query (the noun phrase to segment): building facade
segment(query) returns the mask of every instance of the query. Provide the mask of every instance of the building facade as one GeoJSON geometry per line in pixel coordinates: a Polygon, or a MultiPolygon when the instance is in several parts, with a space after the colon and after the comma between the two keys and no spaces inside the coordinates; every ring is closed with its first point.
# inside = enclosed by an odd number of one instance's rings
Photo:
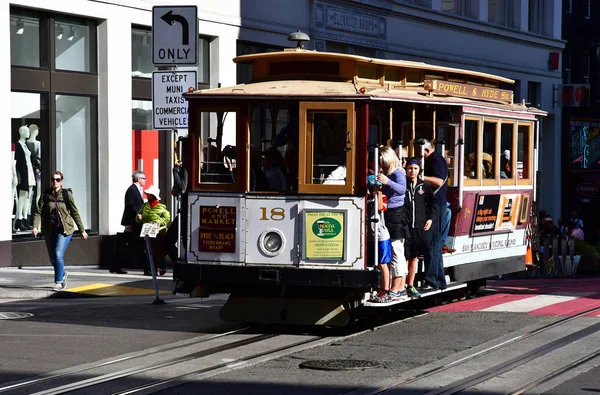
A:
{"type": "Polygon", "coordinates": [[[591,0],[577,2],[565,0],[563,4],[563,38],[567,41],[564,52],[563,71],[563,83],[558,91],[558,102],[562,111],[562,134],[563,158],[565,176],[562,180],[563,204],[563,216],[570,217],[572,209],[577,211],[580,217],[584,219],[585,239],[595,239],[599,228],[600,214],[597,208],[600,203],[600,56],[600,28],[593,23],[600,18],[600,8],[594,7],[591,0]]]}
{"type": "MultiPolygon", "coordinates": [[[[85,242],[75,238],[65,257],[68,265],[98,265],[110,259],[111,239],[123,229],[120,224],[124,192],[131,182],[130,175],[135,168],[145,170],[149,184],[159,184],[166,199],[171,184],[170,171],[177,132],[152,131],[151,72],[157,69],[152,64],[152,6],[173,4],[157,0],[119,0],[105,1],[77,0],[48,2],[44,0],[12,0],[0,6],[0,42],[10,43],[10,56],[0,61],[0,98],[10,105],[0,108],[0,121],[10,133],[3,133],[1,145],[16,155],[0,155],[0,165],[14,170],[5,173],[14,193],[2,195],[0,238],[0,266],[47,265],[45,244],[31,236],[31,214],[41,191],[49,187],[50,175],[56,168],[65,174],[65,187],[72,188],[90,238],[85,242]],[[23,162],[24,147],[28,147],[30,167],[23,162]]],[[[540,207],[558,215],[561,205],[561,196],[553,180],[561,178],[561,113],[555,105],[556,89],[561,82],[560,61],[564,43],[561,39],[562,4],[557,0],[329,0],[280,1],[276,0],[224,0],[219,2],[197,1],[199,20],[198,44],[200,59],[198,66],[178,68],[198,71],[198,88],[224,86],[246,81],[251,71],[230,61],[235,55],[275,50],[295,45],[287,41],[288,34],[299,29],[311,36],[308,48],[390,59],[405,59],[496,74],[515,80],[515,100],[527,102],[549,112],[540,131],[540,207]]]]}

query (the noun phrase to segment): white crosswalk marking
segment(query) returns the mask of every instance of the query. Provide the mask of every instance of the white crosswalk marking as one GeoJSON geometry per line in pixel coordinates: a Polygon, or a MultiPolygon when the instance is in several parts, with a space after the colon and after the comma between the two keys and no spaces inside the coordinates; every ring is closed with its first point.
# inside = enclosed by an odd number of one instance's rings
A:
{"type": "Polygon", "coordinates": [[[594,294],[593,292],[561,292],[557,293],[544,295],[539,295],[524,299],[505,303],[483,309],[480,311],[501,312],[527,312],[538,309],[555,304],[570,301],[581,297],[585,297],[594,294]]]}

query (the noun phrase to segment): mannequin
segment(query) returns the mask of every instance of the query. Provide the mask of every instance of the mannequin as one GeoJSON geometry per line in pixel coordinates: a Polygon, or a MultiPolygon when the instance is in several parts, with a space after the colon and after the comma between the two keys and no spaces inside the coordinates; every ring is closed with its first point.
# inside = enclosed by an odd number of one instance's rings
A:
{"type": "Polygon", "coordinates": [[[16,167],[18,179],[18,199],[16,216],[15,229],[23,231],[33,229],[27,223],[27,216],[30,209],[32,192],[35,185],[35,177],[31,161],[31,153],[25,141],[30,137],[30,129],[26,126],[19,127],[19,139],[15,145],[16,149],[15,151],[16,167]]]}
{"type": "MultiPolygon", "coordinates": [[[[35,178],[35,200],[34,204],[36,207],[38,203],[41,196],[41,143],[37,139],[39,129],[37,125],[33,124],[29,125],[30,132],[30,136],[27,141],[27,145],[31,153],[31,160],[34,172],[35,178]]],[[[31,205],[28,214],[31,214],[31,205]]]]}
{"type": "MultiPolygon", "coordinates": [[[[15,150],[16,150],[15,144],[13,142],[11,149],[12,160],[11,161],[11,171],[12,175],[11,188],[12,193],[11,197],[12,203],[12,208],[16,215],[17,205],[18,201],[17,196],[17,192],[18,178],[16,168],[15,150]]],[[[12,233],[16,232],[14,225],[14,220],[13,222],[13,226],[12,233]]]]}

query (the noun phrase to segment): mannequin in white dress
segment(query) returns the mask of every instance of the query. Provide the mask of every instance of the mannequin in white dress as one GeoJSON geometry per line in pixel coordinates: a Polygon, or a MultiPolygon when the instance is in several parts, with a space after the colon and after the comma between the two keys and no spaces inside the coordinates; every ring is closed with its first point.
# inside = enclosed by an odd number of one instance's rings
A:
{"type": "Polygon", "coordinates": [[[19,139],[15,145],[16,147],[15,155],[18,180],[18,199],[16,216],[15,229],[23,231],[32,229],[27,223],[27,216],[30,210],[32,190],[35,185],[35,177],[31,161],[31,153],[25,141],[30,137],[30,132],[28,126],[21,126],[19,129],[19,139]]]}
{"type": "MultiPolygon", "coordinates": [[[[18,201],[17,196],[17,192],[18,178],[16,168],[15,149],[15,144],[12,144],[11,151],[12,158],[11,163],[11,171],[12,175],[11,182],[11,189],[12,193],[11,197],[12,203],[12,209],[16,211],[18,201]]],[[[13,223],[13,233],[15,232],[14,225],[14,220],[13,223]]]]}
{"type": "MultiPolygon", "coordinates": [[[[35,178],[35,205],[36,207],[41,196],[41,143],[36,139],[39,133],[39,129],[37,125],[32,124],[29,126],[30,132],[30,136],[27,141],[27,145],[31,153],[31,160],[34,172],[35,178]]],[[[30,212],[27,214],[31,214],[31,205],[30,208],[30,212]]]]}

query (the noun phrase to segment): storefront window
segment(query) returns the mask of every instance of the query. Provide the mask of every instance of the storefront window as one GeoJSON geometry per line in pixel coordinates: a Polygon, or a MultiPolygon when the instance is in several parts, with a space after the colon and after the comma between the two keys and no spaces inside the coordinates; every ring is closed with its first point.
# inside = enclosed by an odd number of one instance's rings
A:
{"type": "Polygon", "coordinates": [[[198,53],[199,59],[198,66],[184,66],[178,67],[178,70],[187,71],[197,71],[197,79],[199,84],[203,84],[207,85],[210,83],[209,62],[210,44],[208,40],[204,38],[199,38],[198,43],[198,53]]]}
{"type": "Polygon", "coordinates": [[[15,66],[36,67],[34,68],[47,67],[47,64],[42,64],[40,57],[40,22],[39,18],[29,17],[16,13],[11,13],[10,21],[11,57],[11,64],[15,66]]]}
{"type": "MultiPolygon", "coordinates": [[[[153,63],[152,40],[152,32],[148,30],[132,28],[132,77],[151,78],[153,73],[156,69],[153,63]]],[[[177,70],[186,71],[197,71],[197,77],[198,83],[208,85],[210,81],[209,64],[210,42],[205,38],[200,37],[198,40],[198,57],[199,59],[198,66],[186,66],[184,65],[177,67],[177,70]]]]}
{"type": "Polygon", "coordinates": [[[147,186],[154,185],[159,185],[159,174],[158,170],[159,156],[159,131],[152,129],[152,101],[132,100],[132,152],[132,172],[138,170],[143,171],[146,175],[146,179],[147,186]]]}
{"type": "Polygon", "coordinates": [[[35,93],[11,92],[11,122],[12,180],[11,186],[12,206],[12,234],[30,234],[31,232],[36,205],[41,196],[42,186],[42,177],[51,173],[47,171],[48,158],[46,154],[49,141],[46,126],[48,118],[47,107],[47,95],[35,93]]]}
{"type": "Polygon", "coordinates": [[[55,70],[65,70],[83,72],[96,72],[92,67],[90,37],[90,29],[87,24],[56,19],[54,27],[55,33],[55,70]]]}
{"type": "Polygon", "coordinates": [[[81,218],[86,228],[98,228],[97,211],[98,202],[97,141],[97,104],[95,98],[79,96],[56,95],[56,124],[55,141],[56,169],[62,172],[65,178],[64,187],[72,189],[81,218]]]}
{"type": "Polygon", "coordinates": [[[151,78],[152,73],[155,69],[152,59],[152,32],[148,30],[134,29],[132,31],[132,76],[134,77],[151,78]]]}

